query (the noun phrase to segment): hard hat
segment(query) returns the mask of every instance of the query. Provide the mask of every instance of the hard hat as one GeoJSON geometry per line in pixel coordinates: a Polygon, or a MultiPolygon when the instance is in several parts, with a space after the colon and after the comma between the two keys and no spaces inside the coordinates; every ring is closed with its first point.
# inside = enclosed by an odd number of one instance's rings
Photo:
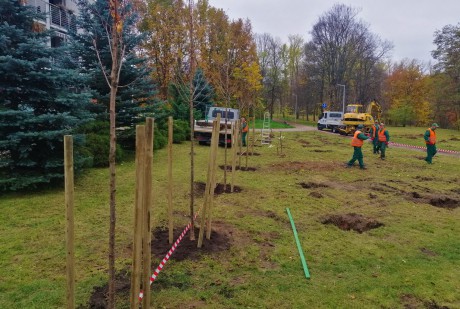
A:
{"type": "Polygon", "coordinates": [[[436,123],[434,123],[433,122],[432,127],[438,127],[440,126],[436,123]]]}
{"type": "Polygon", "coordinates": [[[357,129],[362,129],[363,127],[362,123],[361,125],[360,123],[357,127],[357,129]]]}

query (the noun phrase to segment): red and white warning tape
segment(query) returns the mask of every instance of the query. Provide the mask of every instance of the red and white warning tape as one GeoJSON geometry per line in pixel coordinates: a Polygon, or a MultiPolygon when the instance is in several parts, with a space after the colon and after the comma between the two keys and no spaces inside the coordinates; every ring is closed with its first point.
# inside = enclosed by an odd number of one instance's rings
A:
{"type": "MultiPolygon", "coordinates": [[[[390,142],[390,144],[397,146],[402,146],[411,148],[422,149],[426,149],[426,147],[418,146],[411,145],[398,143],[390,142]]],[[[460,154],[460,152],[459,151],[449,150],[441,149],[437,149],[438,152],[449,153],[460,154]]]]}
{"type": "MultiPolygon", "coordinates": [[[[191,221],[185,228],[181,234],[177,239],[171,248],[150,277],[150,285],[155,281],[159,273],[160,273],[164,266],[171,256],[176,249],[179,244],[190,228],[191,226],[191,221]]],[[[141,301],[144,295],[143,290],[141,290],[139,294],[139,301],[141,301]]],[[[194,221],[199,213],[197,212],[194,217],[194,221]]]]}

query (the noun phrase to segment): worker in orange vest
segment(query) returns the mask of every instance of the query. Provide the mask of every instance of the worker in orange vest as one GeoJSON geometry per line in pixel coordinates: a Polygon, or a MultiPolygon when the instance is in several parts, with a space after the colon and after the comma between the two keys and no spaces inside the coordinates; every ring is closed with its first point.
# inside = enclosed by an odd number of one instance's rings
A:
{"type": "Polygon", "coordinates": [[[245,147],[246,147],[246,137],[249,130],[249,127],[246,121],[246,119],[247,118],[243,117],[241,119],[242,140],[242,146],[245,147]]]}
{"type": "Polygon", "coordinates": [[[352,145],[354,147],[354,151],[352,159],[347,163],[347,167],[352,167],[355,161],[358,160],[360,168],[362,169],[366,169],[364,165],[363,158],[362,150],[361,148],[364,142],[365,139],[366,141],[369,137],[365,135],[362,131],[363,129],[363,125],[359,124],[356,131],[355,130],[354,136],[351,142],[351,147],[352,145]]]}
{"type": "Polygon", "coordinates": [[[385,160],[385,151],[388,145],[390,138],[388,131],[389,130],[386,130],[384,123],[380,123],[380,125],[378,133],[378,137],[380,153],[380,158],[383,160],[385,160]]]}
{"type": "Polygon", "coordinates": [[[424,135],[424,139],[426,144],[427,150],[427,158],[426,156],[425,160],[427,163],[432,164],[432,160],[433,156],[437,153],[436,142],[436,134],[435,130],[439,127],[437,123],[433,123],[431,127],[427,129],[424,135]]]}
{"type": "Polygon", "coordinates": [[[374,124],[372,126],[370,130],[369,135],[372,141],[373,145],[373,154],[378,154],[379,152],[379,147],[378,149],[379,144],[378,135],[379,128],[379,124],[377,120],[376,120],[374,124]]]}

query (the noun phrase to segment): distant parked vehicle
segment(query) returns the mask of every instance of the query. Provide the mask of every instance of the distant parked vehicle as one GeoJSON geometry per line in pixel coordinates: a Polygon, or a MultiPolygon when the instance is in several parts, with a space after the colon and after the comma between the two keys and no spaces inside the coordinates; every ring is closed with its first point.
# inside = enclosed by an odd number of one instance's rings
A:
{"type": "Polygon", "coordinates": [[[324,111],[320,117],[317,124],[318,130],[321,130],[328,129],[335,133],[338,132],[338,127],[343,125],[342,121],[343,117],[343,113],[342,112],[334,111],[324,111]]]}

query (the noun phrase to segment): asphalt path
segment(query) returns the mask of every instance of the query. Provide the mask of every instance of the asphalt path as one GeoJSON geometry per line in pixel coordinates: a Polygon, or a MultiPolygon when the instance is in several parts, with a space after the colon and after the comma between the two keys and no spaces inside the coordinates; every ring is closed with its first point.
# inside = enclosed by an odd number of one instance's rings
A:
{"type": "MultiPolygon", "coordinates": [[[[280,120],[275,120],[275,121],[288,124],[295,128],[274,128],[270,130],[273,132],[296,132],[317,131],[326,134],[333,134],[343,138],[351,138],[351,136],[347,136],[341,135],[337,133],[333,133],[328,130],[319,130],[314,126],[310,126],[289,122],[290,123],[280,120]]],[[[397,144],[390,142],[389,144],[389,148],[398,148],[407,149],[420,152],[427,152],[425,147],[416,148],[416,146],[397,144]]],[[[445,150],[439,149],[437,155],[447,155],[456,157],[460,157],[460,152],[445,152],[445,150]]]]}

